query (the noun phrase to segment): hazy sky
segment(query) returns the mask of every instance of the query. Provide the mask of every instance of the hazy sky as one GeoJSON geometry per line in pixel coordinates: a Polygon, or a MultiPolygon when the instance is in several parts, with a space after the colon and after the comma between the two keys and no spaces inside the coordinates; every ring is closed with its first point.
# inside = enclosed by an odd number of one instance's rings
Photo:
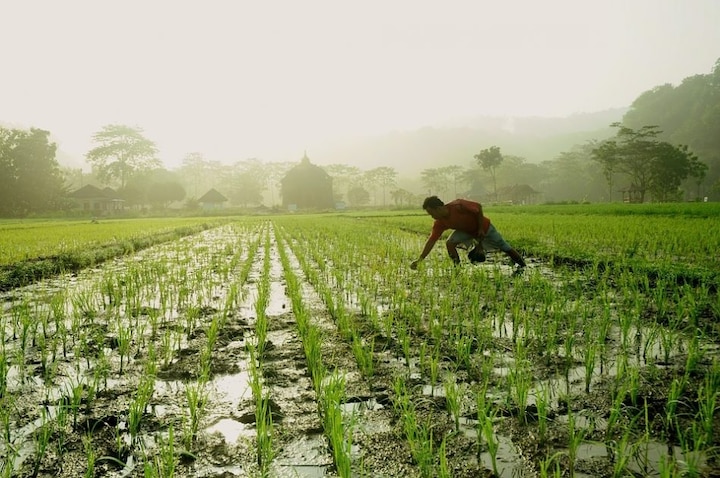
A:
{"type": "Polygon", "coordinates": [[[91,136],[106,124],[119,123],[143,128],[147,137],[156,142],[165,165],[176,166],[188,152],[201,151],[206,158],[226,161],[255,157],[269,161],[297,159],[327,138],[414,128],[464,116],[495,115],[564,115],[629,105],[641,92],[664,83],[678,84],[686,76],[709,73],[720,56],[720,0],[396,0],[282,0],[196,0],[125,0],[121,1],[77,0],[0,0],[0,121],[20,127],[34,126],[50,130],[62,150],[81,158],[92,146],[91,136]]]}

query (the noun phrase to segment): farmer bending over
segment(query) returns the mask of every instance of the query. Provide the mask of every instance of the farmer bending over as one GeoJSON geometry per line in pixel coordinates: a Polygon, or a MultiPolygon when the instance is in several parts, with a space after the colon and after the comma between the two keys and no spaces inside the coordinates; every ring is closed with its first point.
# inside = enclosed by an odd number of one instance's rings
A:
{"type": "Polygon", "coordinates": [[[518,267],[517,271],[522,271],[526,264],[520,254],[507,243],[491,223],[489,218],[483,215],[482,207],[479,203],[463,199],[457,199],[446,204],[436,196],[426,197],[423,203],[423,208],[434,220],[432,230],[418,259],[410,264],[411,269],[416,269],[419,262],[423,260],[431,251],[437,241],[445,230],[450,229],[455,230],[446,241],[447,252],[455,264],[460,264],[460,258],[457,250],[458,246],[468,249],[474,247],[468,254],[468,258],[473,262],[483,262],[485,258],[484,250],[501,250],[511,258],[518,267]]]}

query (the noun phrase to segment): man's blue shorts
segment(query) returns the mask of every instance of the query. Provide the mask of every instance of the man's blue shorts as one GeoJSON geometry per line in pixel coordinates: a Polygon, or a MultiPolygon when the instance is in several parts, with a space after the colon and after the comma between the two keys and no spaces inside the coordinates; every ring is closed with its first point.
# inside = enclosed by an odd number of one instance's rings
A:
{"type": "MultiPolygon", "coordinates": [[[[505,241],[501,235],[491,223],[487,232],[482,242],[482,246],[485,251],[492,251],[499,250],[505,252],[511,251],[512,247],[505,241]]],[[[455,230],[448,239],[448,242],[456,244],[469,250],[475,246],[478,242],[473,236],[463,231],[455,230]]]]}

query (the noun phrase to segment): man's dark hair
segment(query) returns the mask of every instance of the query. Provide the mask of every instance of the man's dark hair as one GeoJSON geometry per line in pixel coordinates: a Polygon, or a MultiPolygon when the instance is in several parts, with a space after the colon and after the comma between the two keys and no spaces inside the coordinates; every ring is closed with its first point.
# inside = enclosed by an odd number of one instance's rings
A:
{"type": "Polygon", "coordinates": [[[439,207],[444,206],[444,202],[436,196],[430,196],[425,199],[423,203],[423,209],[427,210],[429,208],[435,208],[439,207]]]}

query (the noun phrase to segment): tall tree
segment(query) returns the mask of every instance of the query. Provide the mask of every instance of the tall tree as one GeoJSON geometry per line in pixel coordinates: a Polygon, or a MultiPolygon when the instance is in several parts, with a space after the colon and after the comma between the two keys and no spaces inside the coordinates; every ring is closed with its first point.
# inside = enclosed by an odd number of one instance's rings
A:
{"type": "Polygon", "coordinates": [[[654,199],[659,201],[676,200],[679,194],[678,187],[689,176],[702,174],[705,170],[697,157],[685,146],[674,146],[667,142],[658,141],[657,137],[661,132],[656,125],[644,126],[637,131],[618,123],[611,124],[619,129],[613,141],[603,143],[592,150],[595,159],[603,165],[604,170],[611,168],[625,174],[630,178],[632,185],[639,191],[640,201],[644,202],[647,193],[651,193],[654,199]]]}
{"type": "Polygon", "coordinates": [[[438,172],[447,179],[448,177],[448,182],[452,184],[453,193],[453,197],[458,198],[458,185],[464,183],[464,177],[465,170],[463,167],[456,165],[451,165],[438,168],[438,172]]]}
{"type": "Polygon", "coordinates": [[[193,152],[187,154],[182,160],[182,164],[179,170],[180,174],[185,180],[190,189],[190,193],[193,198],[198,198],[209,189],[205,184],[208,167],[208,163],[201,152],[193,152]]]}
{"type": "Polygon", "coordinates": [[[380,186],[382,193],[382,202],[383,208],[386,204],[386,190],[395,184],[398,173],[394,168],[385,166],[375,168],[368,171],[365,174],[368,180],[369,184],[380,186]]]}
{"type": "Polygon", "coordinates": [[[63,175],[55,158],[56,144],[49,141],[49,131],[33,128],[26,130],[0,128],[0,214],[8,216],[23,216],[29,213],[46,211],[56,209],[62,206],[61,198],[65,193],[63,175]]]}
{"type": "Polygon", "coordinates": [[[114,124],[105,126],[102,130],[93,135],[93,142],[98,144],[86,154],[87,159],[100,179],[104,181],[117,181],[121,190],[125,187],[128,179],[138,171],[155,169],[162,165],[156,157],[157,149],[153,142],[143,136],[142,128],[114,124]]]}
{"type": "Polygon", "coordinates": [[[493,183],[493,189],[496,202],[497,200],[497,186],[496,173],[497,167],[503,162],[503,156],[499,147],[493,146],[483,150],[474,156],[475,160],[482,169],[490,173],[493,183]]]}
{"type": "MultiPolygon", "coordinates": [[[[677,86],[667,84],[655,87],[641,94],[633,103],[621,122],[629,128],[638,129],[647,124],[657,125],[662,131],[657,138],[675,145],[682,144],[686,145],[701,158],[708,168],[703,178],[693,177],[695,183],[690,187],[698,189],[698,195],[703,184],[708,187],[720,178],[720,116],[720,58],[716,61],[712,73],[691,76],[686,78],[677,86]]],[[[714,193],[716,198],[720,198],[720,194],[714,193]]]]}
{"type": "Polygon", "coordinates": [[[442,195],[447,190],[448,180],[447,172],[440,168],[428,168],[421,171],[421,180],[423,184],[427,189],[429,195],[442,195]]]}
{"type": "Polygon", "coordinates": [[[347,199],[347,194],[350,188],[358,184],[358,178],[362,178],[362,171],[357,167],[344,164],[331,164],[323,167],[333,179],[333,194],[336,201],[341,201],[347,199]]]}

